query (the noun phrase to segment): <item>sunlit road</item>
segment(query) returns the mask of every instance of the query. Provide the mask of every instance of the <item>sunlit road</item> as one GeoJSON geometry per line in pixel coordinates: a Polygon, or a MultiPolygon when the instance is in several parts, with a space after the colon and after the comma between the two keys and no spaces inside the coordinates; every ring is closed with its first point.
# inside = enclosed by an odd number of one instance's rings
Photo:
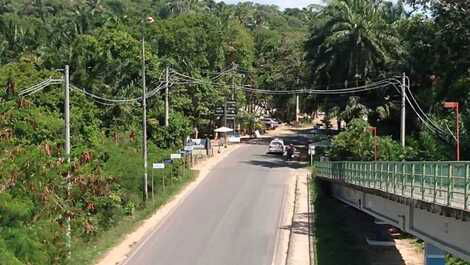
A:
{"type": "Polygon", "coordinates": [[[288,177],[292,170],[280,157],[265,155],[267,146],[244,144],[219,163],[204,180],[150,237],[136,252],[132,254],[125,264],[134,265],[253,265],[271,265],[276,243],[276,237],[280,228],[279,224],[288,187],[288,177]]]}

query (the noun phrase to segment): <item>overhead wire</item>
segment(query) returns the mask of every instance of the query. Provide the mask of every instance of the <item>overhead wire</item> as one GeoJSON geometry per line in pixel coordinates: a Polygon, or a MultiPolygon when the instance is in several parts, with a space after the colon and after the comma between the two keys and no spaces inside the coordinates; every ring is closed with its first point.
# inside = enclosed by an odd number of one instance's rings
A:
{"type": "MultiPolygon", "coordinates": [[[[343,94],[363,92],[380,88],[389,82],[389,79],[385,79],[378,81],[372,82],[364,85],[350,88],[338,89],[325,90],[313,89],[285,90],[275,90],[257,89],[250,86],[243,86],[235,85],[235,89],[259,93],[264,94],[273,94],[271,95],[280,94],[322,94],[326,95],[339,94],[343,94]]],[[[177,72],[173,70],[172,72],[177,75],[176,84],[208,84],[226,86],[228,84],[212,83],[209,81],[199,79],[183,74],[177,72]]]]}
{"type": "MultiPolygon", "coordinates": [[[[401,81],[397,78],[401,76],[392,76],[394,77],[384,79],[363,85],[350,88],[326,90],[312,89],[288,90],[275,90],[257,89],[250,86],[236,86],[236,89],[251,92],[263,94],[276,95],[308,94],[338,95],[339,94],[349,94],[369,91],[384,88],[388,86],[393,86],[400,95],[401,92],[396,85],[402,85],[401,81]]],[[[447,140],[447,133],[438,125],[424,112],[411,91],[409,78],[405,79],[409,84],[405,84],[406,88],[405,93],[405,99],[419,119],[428,130],[442,139],[447,140]]],[[[175,74],[180,77],[176,83],[179,84],[206,84],[211,82],[198,79],[174,71],[175,74]]],[[[217,84],[211,83],[214,85],[222,85],[226,86],[226,84],[217,84]]]]}
{"type": "Polygon", "coordinates": [[[51,85],[60,84],[64,81],[61,79],[54,79],[50,78],[45,80],[44,80],[39,83],[34,85],[29,88],[23,90],[17,95],[22,96],[29,96],[34,94],[42,90],[51,85]]]}
{"type": "MultiPolygon", "coordinates": [[[[422,116],[417,110],[417,109],[409,98],[409,96],[405,94],[405,98],[408,103],[411,107],[413,111],[416,115],[418,118],[427,129],[440,138],[446,141],[448,141],[448,138],[445,136],[447,135],[437,128],[436,128],[424,118],[422,116]]],[[[391,85],[396,89],[399,94],[401,94],[401,92],[397,86],[396,82],[391,85]]]]}
{"type": "MultiPolygon", "coordinates": [[[[143,97],[130,98],[124,99],[120,99],[108,98],[91,93],[84,89],[79,88],[75,85],[71,85],[72,90],[76,91],[81,92],[81,93],[93,98],[99,103],[115,104],[128,104],[130,103],[137,102],[143,99],[143,97]]],[[[150,98],[156,95],[163,88],[163,84],[160,84],[158,87],[148,92],[147,96],[146,94],[146,99],[150,98]]]]}
{"type": "MultiPolygon", "coordinates": [[[[359,86],[347,88],[326,90],[312,89],[284,90],[277,90],[257,89],[247,85],[243,86],[235,85],[235,89],[250,92],[273,95],[311,94],[333,95],[359,93],[374,90],[391,86],[395,88],[400,95],[401,92],[397,85],[402,85],[398,75],[393,77],[384,79],[359,86]]],[[[414,96],[410,88],[410,79],[407,77],[405,87],[405,99],[424,126],[434,134],[447,141],[447,137],[448,133],[455,139],[455,136],[447,126],[448,132],[443,129],[430,118],[423,110],[414,96]]],[[[97,95],[80,88],[72,84],[71,86],[72,90],[77,91],[93,98],[99,104],[110,106],[121,104],[127,104],[137,102],[143,99],[143,97],[120,99],[109,98],[97,95]]],[[[227,86],[227,84],[220,83],[216,83],[206,80],[199,79],[183,74],[171,69],[171,72],[176,76],[172,77],[168,86],[170,87],[176,84],[180,85],[193,84],[210,84],[214,85],[227,86]]],[[[29,96],[38,92],[51,85],[63,83],[63,79],[54,79],[50,78],[23,90],[18,94],[21,96],[29,96]]],[[[150,98],[158,94],[162,89],[166,83],[161,80],[158,86],[147,93],[146,98],[150,98]]],[[[220,72],[211,80],[216,80],[224,74],[236,70],[235,66],[220,72]]]]}
{"type": "MultiPolygon", "coordinates": [[[[426,122],[430,124],[431,128],[432,127],[441,134],[446,135],[447,133],[443,128],[439,126],[436,122],[425,113],[418,102],[417,101],[412,92],[410,88],[410,80],[407,76],[406,79],[407,83],[405,86],[405,92],[406,98],[408,102],[412,107],[412,109],[415,105],[417,109],[416,114],[419,115],[418,110],[420,114],[420,119],[426,120],[426,122]],[[409,98],[412,98],[410,99],[414,102],[411,102],[409,98]]],[[[455,137],[452,132],[451,133],[449,129],[451,136],[455,138],[455,137]]],[[[396,89],[401,95],[401,90],[400,92],[397,87],[396,89]]],[[[396,80],[397,82],[401,84],[400,80],[396,80]]]]}

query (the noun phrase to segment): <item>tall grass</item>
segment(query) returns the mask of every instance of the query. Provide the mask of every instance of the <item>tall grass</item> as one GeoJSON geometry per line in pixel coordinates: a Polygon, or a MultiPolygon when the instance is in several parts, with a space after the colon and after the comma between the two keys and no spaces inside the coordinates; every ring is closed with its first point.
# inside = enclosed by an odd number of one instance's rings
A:
{"type": "Polygon", "coordinates": [[[314,210],[314,217],[313,228],[316,244],[316,254],[317,265],[366,265],[370,264],[365,249],[361,247],[363,244],[354,232],[354,225],[348,218],[348,212],[341,203],[330,197],[325,192],[325,187],[322,187],[317,178],[311,184],[312,201],[314,210]]]}

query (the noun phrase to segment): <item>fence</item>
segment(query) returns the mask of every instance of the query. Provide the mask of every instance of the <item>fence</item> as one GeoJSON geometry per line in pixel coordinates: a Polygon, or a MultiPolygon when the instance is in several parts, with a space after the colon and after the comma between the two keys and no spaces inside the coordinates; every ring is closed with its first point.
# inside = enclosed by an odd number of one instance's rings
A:
{"type": "Polygon", "coordinates": [[[401,196],[424,201],[455,208],[469,210],[470,172],[470,162],[374,162],[326,161],[324,162],[313,162],[317,176],[323,177],[368,188],[375,189],[401,196]]]}

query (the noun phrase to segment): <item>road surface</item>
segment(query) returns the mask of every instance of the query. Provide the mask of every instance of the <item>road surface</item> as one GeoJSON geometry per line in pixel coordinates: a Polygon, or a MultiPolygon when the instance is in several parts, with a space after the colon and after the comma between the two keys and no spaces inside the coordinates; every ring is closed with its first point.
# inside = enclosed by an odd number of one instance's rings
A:
{"type": "Polygon", "coordinates": [[[279,157],[266,155],[267,145],[244,144],[215,166],[203,181],[165,221],[130,257],[125,264],[130,265],[271,265],[275,251],[277,236],[281,228],[279,223],[284,210],[284,205],[288,188],[289,176],[293,175],[292,162],[287,163],[279,157]]]}

